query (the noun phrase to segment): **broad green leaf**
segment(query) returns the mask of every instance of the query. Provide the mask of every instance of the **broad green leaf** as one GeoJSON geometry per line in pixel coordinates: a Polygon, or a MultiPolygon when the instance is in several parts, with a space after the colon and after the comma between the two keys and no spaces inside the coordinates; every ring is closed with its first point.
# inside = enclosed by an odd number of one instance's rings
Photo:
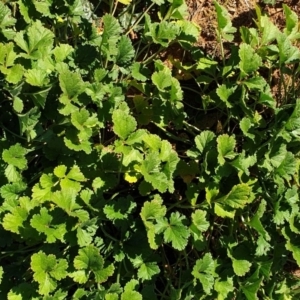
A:
{"type": "Polygon", "coordinates": [[[134,79],[144,82],[147,80],[150,75],[149,73],[150,73],[148,69],[139,62],[134,62],[134,64],[132,66],[131,74],[134,79]]]}
{"type": "Polygon", "coordinates": [[[49,216],[47,209],[44,207],[40,209],[40,214],[34,214],[30,222],[31,226],[37,230],[38,232],[43,233],[46,235],[46,241],[49,243],[54,243],[57,239],[62,241],[64,240],[64,236],[67,232],[65,223],[59,224],[55,224],[57,223],[51,224],[53,218],[50,214],[49,216]]]}
{"type": "Polygon", "coordinates": [[[129,291],[129,290],[122,293],[121,298],[121,300],[141,300],[143,299],[141,294],[139,292],[135,291],[129,291]]]}
{"type": "Polygon", "coordinates": [[[4,219],[3,217],[2,225],[4,229],[14,233],[20,233],[20,229],[23,229],[24,227],[23,223],[27,220],[28,215],[28,211],[24,208],[20,207],[16,207],[9,213],[5,214],[4,219]]]}
{"type": "Polygon", "coordinates": [[[206,253],[202,259],[198,259],[196,262],[195,266],[193,268],[192,275],[194,276],[194,280],[195,282],[197,278],[198,279],[202,285],[203,289],[206,294],[210,294],[214,284],[215,263],[210,253],[206,253]]]}
{"type": "Polygon", "coordinates": [[[206,211],[204,211],[197,209],[193,214],[192,212],[191,218],[192,216],[192,221],[193,223],[200,232],[204,232],[209,228],[210,224],[207,220],[206,217],[206,211]]]}
{"type": "Polygon", "coordinates": [[[282,6],[283,8],[286,22],[284,32],[288,37],[290,40],[299,39],[300,37],[300,35],[298,27],[298,17],[296,13],[290,9],[288,5],[284,4],[282,6]]]}
{"type": "Polygon", "coordinates": [[[23,66],[19,64],[15,64],[12,68],[7,69],[6,78],[6,79],[9,83],[16,84],[21,81],[21,80],[23,76],[24,70],[23,66]]]}
{"type": "Polygon", "coordinates": [[[61,43],[60,45],[55,47],[52,51],[53,55],[54,54],[56,62],[61,62],[65,60],[74,50],[73,47],[68,44],[63,44],[61,43]]]}
{"type": "Polygon", "coordinates": [[[256,164],[257,160],[256,155],[245,157],[245,153],[243,151],[235,160],[230,163],[233,166],[237,169],[240,170],[249,176],[250,174],[249,168],[254,165],[256,164]]]}
{"type": "Polygon", "coordinates": [[[151,280],[153,276],[160,273],[160,269],[157,264],[157,263],[150,262],[146,262],[141,265],[138,270],[138,278],[142,280],[143,281],[147,280],[151,280]]]}
{"type": "Polygon", "coordinates": [[[103,268],[104,264],[104,261],[97,248],[92,245],[79,249],[79,254],[75,257],[74,262],[74,267],[80,271],[74,272],[71,276],[76,282],[83,283],[87,281],[88,277],[88,272],[92,271],[94,274],[97,282],[100,283],[106,281],[108,277],[113,274],[114,268],[112,264],[105,268],[103,268]]]}
{"type": "Polygon", "coordinates": [[[21,99],[18,97],[14,97],[13,102],[13,106],[14,110],[18,113],[21,113],[23,111],[24,107],[24,105],[22,99],[21,99]]]}
{"type": "Polygon", "coordinates": [[[17,171],[16,167],[12,165],[8,165],[5,169],[5,175],[8,181],[11,182],[17,182],[22,180],[21,174],[17,171]]]}
{"type": "Polygon", "coordinates": [[[244,135],[248,137],[252,140],[254,140],[255,136],[254,134],[250,132],[250,128],[254,125],[252,121],[249,118],[245,117],[240,121],[240,127],[244,135]]]}
{"type": "Polygon", "coordinates": [[[171,86],[171,78],[172,78],[170,70],[168,68],[164,68],[164,70],[158,72],[154,72],[151,77],[152,81],[159,91],[164,92],[166,89],[167,88],[171,86]]]}
{"type": "Polygon", "coordinates": [[[43,87],[49,83],[49,81],[47,77],[47,73],[45,70],[37,69],[30,69],[24,74],[26,82],[33,86],[43,87]]]}
{"type": "Polygon", "coordinates": [[[55,167],[53,172],[55,176],[57,176],[59,178],[64,178],[66,175],[67,167],[63,165],[58,165],[60,166],[55,167]]]}
{"type": "Polygon", "coordinates": [[[279,61],[281,65],[291,63],[299,60],[300,58],[300,51],[298,47],[292,45],[291,41],[288,39],[286,35],[280,32],[277,36],[277,40],[279,52],[279,61]]]}
{"type": "Polygon", "coordinates": [[[17,200],[15,199],[19,198],[19,194],[24,191],[27,187],[27,185],[21,181],[17,182],[15,182],[11,184],[9,184],[3,185],[0,189],[1,195],[4,199],[9,201],[12,200],[17,200]]]}
{"type": "Polygon", "coordinates": [[[98,271],[102,269],[103,267],[104,261],[98,250],[95,246],[90,245],[79,250],[78,255],[75,257],[74,262],[74,267],[78,270],[89,270],[98,271]]]}
{"type": "Polygon", "coordinates": [[[226,107],[231,108],[232,106],[232,105],[228,100],[230,97],[235,91],[237,87],[236,85],[228,84],[223,84],[219,86],[216,91],[217,94],[220,98],[226,105],[226,107]]]}
{"type": "MultiPolygon", "coordinates": [[[[17,53],[15,53],[14,48],[14,44],[11,42],[4,44],[0,43],[0,64],[3,65],[3,68],[0,68],[0,69],[4,74],[6,69],[6,68],[11,67],[14,65],[14,62],[17,57],[18,57],[17,53]]],[[[1,7],[1,2],[0,5],[1,7]]]]}
{"type": "Polygon", "coordinates": [[[122,31],[121,27],[116,18],[109,14],[107,14],[103,16],[103,25],[104,29],[102,35],[103,41],[106,42],[110,40],[110,39],[114,40],[117,36],[117,39],[122,31]]]}
{"type": "Polygon", "coordinates": [[[2,2],[0,2],[0,26],[1,30],[3,30],[7,27],[14,25],[16,23],[16,19],[12,17],[11,12],[11,10],[2,2]]]}
{"type": "Polygon", "coordinates": [[[218,159],[220,165],[224,165],[226,161],[225,159],[229,159],[230,160],[234,158],[235,158],[236,154],[234,151],[235,150],[236,142],[234,136],[230,136],[226,134],[222,134],[224,135],[220,135],[217,139],[218,159]]]}
{"type": "Polygon", "coordinates": [[[80,208],[80,207],[76,202],[77,191],[73,189],[64,189],[61,191],[57,191],[52,194],[51,201],[57,205],[59,207],[65,211],[69,214],[76,209],[80,208]]]}
{"type": "Polygon", "coordinates": [[[252,200],[250,196],[251,192],[251,187],[246,184],[237,184],[239,185],[235,185],[227,195],[222,197],[215,200],[214,201],[220,203],[218,204],[229,206],[229,207],[237,209],[238,208],[242,208],[248,203],[252,200]]]}
{"type": "Polygon", "coordinates": [[[261,58],[250,45],[243,43],[240,45],[239,54],[240,59],[239,66],[240,70],[242,71],[241,76],[242,74],[242,78],[258,70],[259,66],[260,68],[262,64],[262,60],[261,58]]]}
{"type": "Polygon", "coordinates": [[[162,218],[165,216],[166,212],[166,208],[163,204],[162,200],[160,196],[156,195],[154,199],[150,202],[146,201],[143,206],[140,215],[143,222],[146,228],[147,232],[148,241],[152,249],[156,249],[159,247],[158,246],[155,239],[155,226],[157,219],[162,218]]]}
{"type": "Polygon", "coordinates": [[[21,170],[25,169],[27,166],[27,161],[25,157],[26,153],[27,155],[27,150],[24,148],[18,143],[8,148],[10,149],[5,149],[2,154],[2,158],[5,162],[14,166],[21,170]]]}
{"type": "Polygon", "coordinates": [[[134,131],[136,130],[137,124],[137,123],[134,117],[126,113],[119,109],[118,110],[114,110],[112,117],[114,124],[113,130],[120,138],[125,139],[134,131]]]}
{"type": "Polygon", "coordinates": [[[215,134],[211,131],[202,131],[201,134],[195,137],[195,143],[198,150],[202,153],[206,150],[207,151],[212,145],[213,147],[213,142],[215,139],[215,134]]]}
{"type": "Polygon", "coordinates": [[[126,36],[122,35],[119,42],[118,43],[117,48],[118,46],[118,54],[116,58],[116,63],[120,66],[124,66],[128,65],[133,58],[135,53],[130,39],[126,36]]]}
{"type": "Polygon", "coordinates": [[[23,54],[26,58],[35,59],[42,59],[51,53],[54,40],[54,35],[52,31],[48,29],[43,26],[40,20],[37,20],[30,25],[27,30],[25,35],[24,32],[18,32],[15,37],[15,42],[27,55],[23,54]]]}
{"type": "Polygon", "coordinates": [[[84,89],[84,84],[82,80],[80,75],[78,73],[74,73],[68,70],[67,70],[62,73],[60,73],[59,78],[59,83],[62,90],[64,94],[66,94],[70,100],[75,98],[79,95],[81,94],[84,89]]]}
{"type": "Polygon", "coordinates": [[[158,219],[155,228],[159,234],[160,233],[163,232],[165,242],[171,242],[173,247],[174,248],[178,250],[182,250],[186,247],[188,240],[188,238],[190,234],[188,229],[182,222],[186,218],[178,213],[180,212],[176,212],[171,214],[169,223],[165,220],[167,219],[158,219]]]}
{"type": "Polygon", "coordinates": [[[229,293],[234,291],[234,287],[233,280],[232,278],[229,278],[225,281],[222,280],[222,282],[219,278],[215,281],[214,288],[217,293],[218,293],[218,297],[217,300],[226,300],[229,293]]]}
{"type": "Polygon", "coordinates": [[[250,270],[251,264],[249,261],[245,260],[241,260],[235,259],[232,257],[232,263],[233,269],[236,275],[239,276],[243,276],[250,270]]]}
{"type": "Polygon", "coordinates": [[[128,198],[120,198],[117,200],[112,200],[107,204],[105,205],[103,210],[109,220],[123,220],[128,218],[128,216],[133,210],[136,206],[136,204],[130,196],[126,197],[128,198]]]}
{"type": "Polygon", "coordinates": [[[280,32],[278,28],[272,23],[271,18],[267,17],[269,16],[264,15],[259,17],[259,21],[262,33],[261,42],[262,45],[267,45],[274,41],[280,32]]]}
{"type": "Polygon", "coordinates": [[[66,277],[68,274],[66,270],[68,266],[66,259],[56,259],[55,255],[52,254],[48,255],[41,251],[37,252],[39,253],[34,253],[31,257],[31,268],[34,273],[33,277],[35,281],[37,281],[39,285],[39,293],[43,295],[47,295],[51,292],[55,290],[57,286],[56,280],[60,280],[66,277]]]}

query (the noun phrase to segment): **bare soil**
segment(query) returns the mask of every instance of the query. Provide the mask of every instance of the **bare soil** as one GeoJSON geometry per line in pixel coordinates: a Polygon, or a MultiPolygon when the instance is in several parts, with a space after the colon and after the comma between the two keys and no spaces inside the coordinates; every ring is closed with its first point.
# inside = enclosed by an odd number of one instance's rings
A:
{"type": "MultiPolygon", "coordinates": [[[[219,3],[225,7],[231,16],[232,23],[238,30],[240,26],[255,27],[254,21],[256,18],[255,6],[258,5],[262,10],[266,14],[270,17],[274,24],[281,28],[283,28],[285,24],[285,19],[282,6],[283,3],[287,5],[300,16],[300,0],[277,0],[275,5],[266,5],[263,0],[219,0],[219,3]]],[[[192,21],[201,27],[201,34],[198,41],[199,47],[204,50],[205,53],[209,55],[219,57],[220,53],[219,46],[216,37],[215,29],[217,25],[215,8],[212,0],[187,0],[186,2],[188,6],[190,19],[192,21]]],[[[239,43],[238,38],[239,33],[237,30],[237,36],[235,41],[239,43]]]]}

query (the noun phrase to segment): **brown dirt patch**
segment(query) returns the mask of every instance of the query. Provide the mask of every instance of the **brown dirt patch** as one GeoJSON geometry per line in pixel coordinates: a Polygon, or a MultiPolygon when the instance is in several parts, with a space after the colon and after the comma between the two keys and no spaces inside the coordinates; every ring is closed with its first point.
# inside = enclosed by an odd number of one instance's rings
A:
{"type": "MultiPolygon", "coordinates": [[[[267,5],[261,0],[219,0],[219,3],[225,7],[229,12],[233,26],[238,29],[242,26],[251,27],[255,27],[254,21],[256,18],[255,6],[259,5],[264,13],[265,13],[270,17],[274,24],[278,26],[280,29],[284,27],[285,23],[285,19],[282,7],[283,3],[287,5],[300,16],[300,5],[299,0],[284,0],[276,1],[276,5],[267,5]]],[[[205,53],[214,57],[220,57],[220,51],[216,36],[215,30],[217,25],[215,8],[212,0],[187,0],[186,2],[189,10],[190,20],[200,26],[201,32],[198,42],[199,47],[204,50],[205,53]]],[[[235,42],[239,42],[238,39],[239,32],[237,31],[237,36],[235,42]]]]}

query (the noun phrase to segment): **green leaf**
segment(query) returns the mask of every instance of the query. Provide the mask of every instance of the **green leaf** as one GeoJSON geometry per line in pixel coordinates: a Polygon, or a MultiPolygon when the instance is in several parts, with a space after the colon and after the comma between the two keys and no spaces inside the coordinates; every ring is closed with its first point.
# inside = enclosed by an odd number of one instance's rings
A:
{"type": "Polygon", "coordinates": [[[233,34],[234,33],[236,32],[236,28],[232,26],[232,24],[229,13],[228,12],[225,8],[216,1],[214,1],[215,8],[217,13],[217,16],[218,30],[221,37],[228,41],[232,41],[234,37],[233,34]]]}
{"type": "Polygon", "coordinates": [[[41,251],[37,252],[39,253],[34,253],[31,257],[31,268],[34,273],[33,277],[35,281],[37,281],[39,285],[39,293],[43,295],[47,295],[51,292],[55,290],[57,286],[56,280],[60,280],[66,277],[68,273],[66,270],[68,266],[66,259],[56,259],[55,255],[52,254],[48,255],[41,251]]]}
{"type": "Polygon", "coordinates": [[[210,253],[206,253],[203,258],[204,259],[199,259],[197,260],[195,265],[193,268],[192,275],[194,276],[194,280],[195,282],[197,278],[198,279],[202,285],[203,289],[206,294],[210,294],[214,284],[215,263],[210,253]]]}
{"type": "Polygon", "coordinates": [[[83,283],[88,280],[88,272],[91,271],[94,273],[97,282],[100,283],[106,281],[113,273],[114,269],[113,265],[108,266],[107,268],[103,268],[104,264],[104,261],[98,250],[95,246],[91,245],[80,249],[78,254],[74,260],[74,266],[78,271],[71,274],[71,278],[72,276],[76,282],[83,283]]]}
{"type": "Polygon", "coordinates": [[[24,105],[22,99],[20,99],[20,98],[16,96],[16,97],[13,98],[13,107],[14,109],[17,113],[21,113],[23,111],[24,107],[24,105]]]}
{"type": "Polygon", "coordinates": [[[235,259],[232,257],[232,263],[233,269],[236,275],[239,276],[243,276],[250,270],[251,264],[249,261],[245,260],[241,260],[235,259]]]}
{"type": "Polygon", "coordinates": [[[192,221],[193,223],[200,232],[204,232],[209,228],[210,224],[207,220],[206,217],[206,211],[204,211],[197,209],[193,214],[192,212],[191,218],[192,216],[192,221]]]}
{"type": "Polygon", "coordinates": [[[131,74],[134,79],[144,82],[149,78],[150,74],[149,70],[139,62],[134,62],[133,66],[132,64],[131,74]]]}
{"type": "Polygon", "coordinates": [[[2,152],[2,159],[7,163],[18,168],[18,169],[22,170],[26,169],[27,165],[27,161],[25,157],[26,153],[27,155],[27,150],[24,148],[18,143],[9,148],[7,151],[7,149],[2,152]]]}
{"type": "Polygon", "coordinates": [[[202,131],[201,134],[195,137],[195,141],[197,149],[201,152],[199,153],[203,153],[208,150],[209,150],[209,148],[213,146],[213,143],[215,139],[215,134],[211,131],[202,131]]]}
{"type": "Polygon", "coordinates": [[[2,225],[5,230],[16,233],[20,233],[20,229],[24,228],[24,224],[23,226],[24,221],[26,221],[28,216],[28,212],[25,208],[21,207],[16,207],[9,213],[5,214],[4,219],[3,217],[2,225]]]}
{"type": "Polygon", "coordinates": [[[118,46],[118,54],[116,58],[116,64],[118,64],[120,66],[125,66],[129,64],[133,58],[135,54],[135,52],[130,39],[127,36],[123,35],[122,35],[119,42],[118,43],[117,48],[118,46]]]}
{"type": "Polygon", "coordinates": [[[178,212],[172,213],[170,217],[170,221],[168,222],[164,219],[159,219],[157,220],[157,224],[155,227],[158,233],[164,232],[164,238],[165,242],[171,242],[173,247],[174,248],[178,250],[182,250],[186,247],[188,240],[188,238],[190,234],[188,228],[181,222],[186,219],[185,218],[184,216],[180,215],[181,214],[178,212]]]}
{"type": "Polygon", "coordinates": [[[23,66],[19,64],[15,64],[12,68],[7,69],[6,78],[6,79],[9,83],[16,84],[21,81],[21,80],[23,76],[24,70],[23,66]]]}
{"type": "Polygon", "coordinates": [[[298,28],[298,17],[296,13],[290,9],[288,5],[284,4],[282,6],[284,11],[286,23],[284,31],[285,35],[286,34],[290,40],[298,39],[300,38],[300,34],[298,28]]]}
{"type": "Polygon", "coordinates": [[[26,113],[22,114],[19,114],[18,116],[20,124],[20,128],[23,135],[24,132],[27,136],[27,140],[29,141],[35,138],[37,135],[35,128],[38,122],[41,115],[40,111],[39,111],[38,107],[35,106],[26,113]]]}
{"type": "Polygon", "coordinates": [[[55,47],[52,51],[52,52],[54,55],[56,62],[62,62],[74,51],[73,47],[68,44],[63,44],[61,43],[60,45],[55,47]]]}
{"type": "Polygon", "coordinates": [[[66,70],[60,74],[59,77],[59,83],[62,90],[64,94],[66,94],[70,100],[75,99],[83,92],[84,88],[84,84],[82,80],[80,75],[78,73],[74,73],[69,70],[66,70]]]}
{"type": "Polygon", "coordinates": [[[218,159],[220,165],[224,165],[226,161],[225,159],[233,159],[236,155],[236,153],[234,151],[236,145],[236,141],[234,137],[235,136],[230,136],[226,134],[222,134],[224,135],[220,135],[217,139],[218,159]]]}
{"type": "Polygon", "coordinates": [[[158,263],[150,262],[146,262],[141,265],[138,270],[138,278],[142,280],[143,281],[147,280],[151,280],[153,276],[160,273],[160,269],[157,264],[158,263]]]}
{"type": "Polygon", "coordinates": [[[232,106],[232,105],[228,100],[232,94],[234,94],[235,91],[237,87],[236,85],[228,84],[223,84],[219,86],[216,91],[217,94],[220,98],[226,105],[226,107],[231,108],[232,106]]]}
{"type": "Polygon", "coordinates": [[[291,63],[300,59],[300,51],[298,48],[298,47],[292,45],[291,41],[288,39],[286,35],[280,32],[279,34],[278,32],[277,38],[279,53],[279,60],[280,64],[286,64],[291,63]]]}
{"type": "Polygon", "coordinates": [[[115,37],[119,37],[119,35],[122,31],[121,27],[116,18],[109,14],[107,14],[103,16],[103,26],[104,28],[102,36],[102,37],[105,43],[107,41],[110,39],[114,39],[115,37]]]}
{"type": "Polygon", "coordinates": [[[64,240],[64,236],[67,232],[65,223],[61,224],[51,224],[53,219],[54,218],[50,215],[49,215],[47,210],[44,206],[40,211],[40,214],[34,214],[30,222],[31,226],[37,230],[38,232],[43,233],[46,235],[46,241],[49,243],[54,243],[57,239],[62,241],[64,240]]]}
{"type": "Polygon", "coordinates": [[[234,287],[233,280],[232,278],[229,278],[225,281],[219,279],[221,278],[219,278],[215,281],[214,288],[217,293],[218,293],[218,297],[217,300],[226,300],[229,293],[234,291],[234,287]]]}
{"type": "Polygon", "coordinates": [[[120,198],[117,200],[113,200],[108,203],[110,204],[105,205],[103,210],[109,220],[123,220],[128,218],[128,216],[133,210],[136,206],[136,204],[130,196],[126,197],[128,198],[120,198]]]}
{"type": "Polygon", "coordinates": [[[5,27],[13,26],[16,22],[16,19],[11,16],[11,10],[2,2],[0,2],[0,26],[1,30],[5,29],[5,27]]]}
{"type": "Polygon", "coordinates": [[[254,50],[250,45],[243,43],[240,45],[239,54],[240,59],[239,66],[239,67],[242,73],[241,72],[242,77],[244,77],[258,70],[258,68],[262,65],[262,61],[261,57],[257,54],[256,54],[254,50]]]}
{"type": "Polygon", "coordinates": [[[114,111],[112,117],[114,124],[113,130],[120,138],[125,139],[134,131],[136,130],[137,124],[137,123],[134,117],[130,115],[119,109],[115,110],[114,111]]]}
{"type": "Polygon", "coordinates": [[[155,224],[158,219],[164,217],[166,213],[166,208],[163,204],[163,202],[160,196],[156,195],[154,199],[150,202],[146,201],[143,206],[140,215],[143,222],[146,228],[147,232],[148,241],[152,249],[156,249],[159,247],[158,246],[155,239],[155,224]]]}
{"type": "Polygon", "coordinates": [[[76,202],[77,191],[73,189],[64,189],[61,191],[57,191],[52,194],[52,198],[51,201],[57,205],[59,207],[65,211],[69,214],[70,214],[76,209],[80,208],[80,207],[76,202]]]}
{"type": "Polygon", "coordinates": [[[3,278],[4,270],[3,272],[3,268],[4,267],[0,266],[0,285],[1,283],[3,278]]]}
{"type": "Polygon", "coordinates": [[[246,184],[237,184],[239,185],[235,185],[227,195],[222,197],[215,200],[213,201],[220,203],[220,204],[228,206],[232,208],[242,208],[248,203],[254,199],[250,198],[251,191],[251,187],[246,184]]]}
{"type": "Polygon", "coordinates": [[[23,54],[24,58],[37,59],[42,59],[47,56],[51,53],[54,40],[54,35],[52,31],[48,29],[43,26],[40,20],[38,20],[30,24],[24,36],[24,32],[18,32],[14,39],[16,43],[27,55],[23,54]]]}
{"type": "Polygon", "coordinates": [[[47,77],[47,73],[45,70],[39,69],[30,69],[24,74],[25,78],[25,81],[31,85],[34,86],[42,87],[48,84],[49,82],[48,78],[47,77]]]}

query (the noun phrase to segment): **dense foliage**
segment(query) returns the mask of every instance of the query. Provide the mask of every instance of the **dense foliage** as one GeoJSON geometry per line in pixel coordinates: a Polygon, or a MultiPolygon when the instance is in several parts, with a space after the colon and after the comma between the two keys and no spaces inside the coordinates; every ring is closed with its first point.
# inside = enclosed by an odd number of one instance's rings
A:
{"type": "Polygon", "coordinates": [[[300,39],[297,16],[285,5],[286,26],[279,30],[257,6],[256,28],[233,28],[227,11],[215,1],[217,17],[216,31],[222,55],[220,60],[207,56],[195,45],[201,29],[187,19],[187,7],[183,0],[114,1],[92,2],[77,0],[13,0],[0,2],[0,243],[0,298],[12,300],[27,299],[103,299],[107,300],[204,299],[298,299],[297,271],[300,265],[299,153],[300,149],[299,50],[297,44],[300,39]]]}

